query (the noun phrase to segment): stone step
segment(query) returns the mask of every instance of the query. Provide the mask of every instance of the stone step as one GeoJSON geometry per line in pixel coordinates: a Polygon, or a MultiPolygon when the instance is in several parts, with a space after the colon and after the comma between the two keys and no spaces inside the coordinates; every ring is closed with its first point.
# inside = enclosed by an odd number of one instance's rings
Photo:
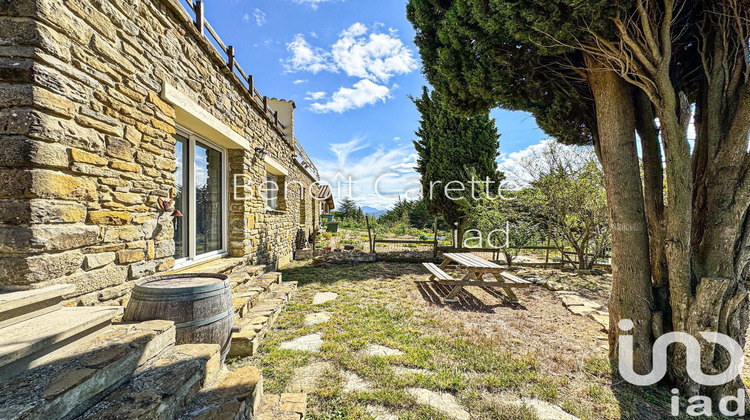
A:
{"type": "Polygon", "coordinates": [[[182,410],[190,399],[197,394],[200,389],[216,378],[221,368],[220,353],[220,346],[213,344],[186,344],[169,348],[136,370],[132,379],[108,395],[81,415],[79,419],[134,419],[171,420],[182,410]]]}
{"type": "Polygon", "coordinates": [[[0,329],[0,379],[6,379],[15,375],[31,365],[34,360],[44,356],[109,325],[113,318],[122,315],[123,307],[72,307],[65,308],[17,323],[0,329]]]}
{"type": "Polygon", "coordinates": [[[75,285],[61,284],[38,289],[19,291],[0,292],[0,328],[16,323],[60,309],[63,296],[75,292],[75,285]]]}
{"type": "Polygon", "coordinates": [[[244,267],[228,275],[233,291],[250,281],[255,279],[263,274],[264,271],[267,267],[263,265],[253,265],[244,267]]]}
{"type": "Polygon", "coordinates": [[[284,393],[280,395],[268,394],[263,395],[263,402],[259,409],[260,413],[256,416],[255,420],[303,420],[306,414],[307,402],[307,393],[284,393]]]}
{"type": "Polygon", "coordinates": [[[241,257],[236,258],[228,257],[223,257],[182,268],[173,270],[163,274],[175,274],[198,273],[219,273],[228,275],[245,269],[246,259],[241,257]]]}
{"type": "Polygon", "coordinates": [[[232,371],[226,372],[215,385],[203,388],[180,413],[177,418],[181,420],[238,419],[251,419],[257,416],[263,396],[263,378],[260,370],[253,366],[246,366],[232,371]]]}
{"type": "Polygon", "coordinates": [[[262,300],[248,311],[245,316],[236,321],[235,326],[240,331],[233,333],[229,356],[236,357],[244,357],[251,356],[256,353],[261,341],[265,336],[266,332],[272,327],[294,291],[296,290],[297,282],[288,282],[279,284],[273,284],[265,294],[262,300]]]}
{"type": "Polygon", "coordinates": [[[248,310],[252,308],[265,296],[265,292],[261,290],[250,290],[233,294],[233,301],[235,309],[235,314],[240,318],[245,316],[248,310]]]}
{"type": "Polygon", "coordinates": [[[233,289],[233,302],[236,319],[237,324],[240,318],[245,317],[249,310],[264,298],[273,285],[280,283],[281,277],[281,273],[271,272],[253,278],[237,285],[233,289]]]}
{"type": "Polygon", "coordinates": [[[11,381],[5,382],[0,388],[0,416],[4,419],[32,419],[72,418],[82,413],[98,402],[107,393],[129,379],[137,368],[175,342],[175,329],[172,321],[148,321],[136,324],[116,324],[104,329],[102,333],[81,340],[56,353],[54,358],[49,358],[43,365],[26,371],[11,381]]]}

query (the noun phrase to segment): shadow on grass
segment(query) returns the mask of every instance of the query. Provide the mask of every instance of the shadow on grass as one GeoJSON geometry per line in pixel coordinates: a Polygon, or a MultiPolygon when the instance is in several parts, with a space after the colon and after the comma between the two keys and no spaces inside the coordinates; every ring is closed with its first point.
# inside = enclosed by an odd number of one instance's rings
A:
{"type": "Polygon", "coordinates": [[[331,284],[341,281],[356,281],[395,279],[402,276],[425,274],[423,267],[407,263],[366,262],[357,264],[339,264],[321,267],[313,266],[309,264],[295,263],[281,270],[284,281],[296,281],[301,286],[315,283],[324,285],[331,284]]]}
{"type": "MultiPolygon", "coordinates": [[[[681,397],[679,414],[675,416],[671,414],[672,395],[670,392],[671,386],[665,383],[648,386],[635,386],[625,381],[618,373],[619,368],[617,361],[609,360],[609,366],[611,373],[610,387],[619,404],[622,415],[621,419],[646,420],[677,419],[687,420],[695,418],[686,414],[687,401],[681,397]]],[[[720,420],[728,418],[714,412],[714,416],[700,416],[704,418],[708,418],[720,420]]]]}
{"type": "MultiPolygon", "coordinates": [[[[426,301],[432,304],[450,308],[454,310],[463,311],[494,313],[494,309],[498,307],[509,307],[526,310],[526,308],[518,304],[506,302],[490,305],[486,304],[476,296],[463,288],[456,297],[457,302],[444,302],[443,298],[449,294],[452,288],[450,285],[443,285],[428,281],[414,281],[419,292],[426,301]]],[[[499,299],[505,299],[505,296],[492,289],[487,288],[483,288],[487,293],[499,299]]]]}

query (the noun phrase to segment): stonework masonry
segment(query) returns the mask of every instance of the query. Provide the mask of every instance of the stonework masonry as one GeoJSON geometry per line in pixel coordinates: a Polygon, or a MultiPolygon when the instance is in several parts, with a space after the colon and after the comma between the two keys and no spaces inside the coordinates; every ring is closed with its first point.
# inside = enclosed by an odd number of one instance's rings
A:
{"type": "Polygon", "coordinates": [[[164,96],[165,85],[174,88],[241,138],[246,144],[222,143],[226,157],[227,225],[225,229],[227,256],[246,258],[248,264],[282,264],[291,258],[298,229],[303,228],[308,235],[319,218],[319,206],[309,193],[317,179],[295,159],[294,134],[277,128],[249,98],[249,93],[204,35],[200,34],[177,0],[0,0],[0,221],[0,288],[24,288],[63,283],[76,284],[76,292],[67,297],[70,304],[119,304],[137,279],[174,269],[175,240],[171,211],[161,212],[156,201],[175,198],[175,135],[178,125],[191,130],[192,119],[184,119],[179,107],[164,96]],[[243,184],[261,185],[265,180],[267,167],[254,150],[260,147],[288,173],[282,183],[290,187],[286,199],[281,199],[277,210],[267,210],[263,194],[243,187],[247,199],[233,199],[235,175],[242,175],[243,184]]]}

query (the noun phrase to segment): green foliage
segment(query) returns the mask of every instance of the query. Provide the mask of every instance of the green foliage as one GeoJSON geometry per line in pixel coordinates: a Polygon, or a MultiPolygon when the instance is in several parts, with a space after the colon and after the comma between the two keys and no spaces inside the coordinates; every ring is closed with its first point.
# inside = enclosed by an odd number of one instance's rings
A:
{"type": "Polygon", "coordinates": [[[365,225],[365,215],[361,209],[354,200],[348,197],[344,197],[339,204],[339,210],[333,213],[338,216],[336,217],[341,223],[341,228],[363,228],[365,225]]]}
{"type": "Polygon", "coordinates": [[[385,225],[395,225],[399,223],[403,223],[410,227],[418,229],[432,229],[434,217],[429,214],[427,210],[427,205],[425,201],[421,200],[403,200],[399,199],[394,208],[388,211],[378,219],[378,223],[385,225]]]}
{"type": "Polygon", "coordinates": [[[421,115],[420,126],[416,134],[419,139],[413,143],[419,156],[417,170],[422,176],[422,192],[429,214],[442,215],[448,224],[462,226],[465,221],[465,212],[456,197],[469,197],[470,191],[452,193],[453,200],[444,194],[445,185],[453,181],[458,181],[466,185],[471,179],[470,174],[476,174],[478,180],[488,179],[498,183],[502,178],[502,174],[498,173],[496,162],[499,136],[494,121],[487,112],[467,117],[456,116],[444,105],[439,94],[435,92],[430,93],[425,86],[421,98],[412,98],[421,115]]]}
{"type": "Polygon", "coordinates": [[[407,16],[417,32],[415,42],[419,48],[427,79],[445,98],[454,111],[468,115],[499,106],[511,110],[520,110],[532,113],[540,127],[547,133],[566,143],[577,144],[590,144],[596,131],[596,121],[591,92],[586,82],[575,68],[584,66],[582,53],[566,47],[556,40],[564,41],[587,36],[579,27],[581,22],[605,22],[596,29],[607,34],[610,30],[607,18],[617,9],[612,3],[603,0],[578,2],[554,0],[543,2],[528,0],[522,1],[452,0],[410,0],[407,6],[407,16]]]}
{"type": "Polygon", "coordinates": [[[534,208],[540,223],[545,223],[554,243],[561,251],[569,245],[579,254],[579,268],[589,269],[610,244],[609,216],[602,172],[598,165],[593,151],[587,148],[569,148],[553,142],[548,142],[545,149],[540,153],[528,158],[524,165],[533,179],[529,190],[528,203],[534,208]],[[592,254],[592,258],[585,255],[592,254]]]}
{"type": "Polygon", "coordinates": [[[533,213],[528,209],[530,192],[526,190],[516,196],[514,200],[504,200],[499,198],[491,199],[485,196],[477,202],[472,202],[469,210],[469,228],[478,230],[482,234],[483,247],[496,248],[501,247],[506,260],[509,266],[520,252],[520,248],[537,244],[541,239],[541,230],[533,213]]]}

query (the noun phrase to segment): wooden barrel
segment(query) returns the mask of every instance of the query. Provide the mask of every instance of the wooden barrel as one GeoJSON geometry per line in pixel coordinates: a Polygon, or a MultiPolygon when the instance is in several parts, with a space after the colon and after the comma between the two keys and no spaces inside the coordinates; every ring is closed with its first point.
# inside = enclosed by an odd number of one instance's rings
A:
{"type": "Polygon", "coordinates": [[[231,336],[234,323],[234,314],[230,282],[224,274],[176,274],[149,278],[136,283],[124,313],[123,322],[135,322],[159,319],[174,321],[176,329],[176,344],[216,343],[221,346],[222,360],[228,354],[231,341],[231,336]]]}

